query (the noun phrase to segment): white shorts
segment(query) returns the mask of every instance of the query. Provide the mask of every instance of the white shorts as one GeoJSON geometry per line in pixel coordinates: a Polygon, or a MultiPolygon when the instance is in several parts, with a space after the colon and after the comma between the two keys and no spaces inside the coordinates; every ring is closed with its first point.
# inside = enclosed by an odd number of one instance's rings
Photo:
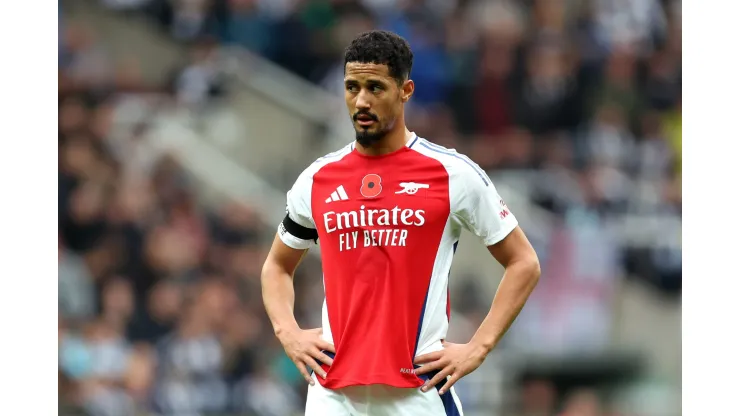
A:
{"type": "MultiPolygon", "coordinates": [[[[382,385],[356,386],[347,387],[335,390],[326,389],[316,381],[316,375],[311,375],[315,382],[314,386],[309,386],[308,391],[305,415],[312,416],[463,416],[462,407],[453,387],[441,397],[435,387],[423,393],[419,388],[399,388],[382,385]]],[[[440,383],[437,388],[441,387],[445,383],[440,383]]],[[[426,375],[421,377],[426,380],[426,375]]]]}

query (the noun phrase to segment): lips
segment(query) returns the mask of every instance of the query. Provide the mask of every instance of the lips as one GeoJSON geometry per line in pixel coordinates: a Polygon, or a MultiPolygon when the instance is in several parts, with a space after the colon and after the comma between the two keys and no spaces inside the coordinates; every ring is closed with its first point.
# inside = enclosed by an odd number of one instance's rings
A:
{"type": "Polygon", "coordinates": [[[373,123],[377,121],[375,117],[369,114],[357,114],[352,118],[361,126],[369,126],[373,124],[373,123]]]}

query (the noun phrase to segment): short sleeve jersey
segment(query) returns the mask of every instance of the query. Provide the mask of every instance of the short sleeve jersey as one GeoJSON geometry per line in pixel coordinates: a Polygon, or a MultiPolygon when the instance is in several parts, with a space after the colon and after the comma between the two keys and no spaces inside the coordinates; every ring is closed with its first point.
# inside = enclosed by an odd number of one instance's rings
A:
{"type": "Polygon", "coordinates": [[[280,224],[279,235],[285,244],[296,249],[307,249],[317,241],[321,251],[325,297],[322,314],[324,338],[335,345],[336,355],[325,379],[317,379],[324,387],[334,389],[354,385],[383,384],[396,387],[418,387],[424,382],[413,373],[415,356],[441,349],[441,340],[445,339],[449,320],[448,278],[454,252],[463,229],[473,232],[485,246],[495,245],[515,229],[517,222],[486,173],[466,156],[415,136],[402,149],[382,156],[365,156],[354,149],[354,143],[317,160],[300,175],[287,195],[287,214],[291,227],[280,224]]]}

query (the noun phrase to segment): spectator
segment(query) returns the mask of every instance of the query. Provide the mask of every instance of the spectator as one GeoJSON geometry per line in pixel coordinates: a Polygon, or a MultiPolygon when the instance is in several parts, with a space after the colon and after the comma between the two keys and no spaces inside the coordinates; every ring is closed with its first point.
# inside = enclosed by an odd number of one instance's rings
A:
{"type": "Polygon", "coordinates": [[[553,384],[547,380],[532,380],[526,382],[522,389],[521,406],[521,410],[517,414],[520,416],[550,416],[554,414],[557,398],[555,388],[553,384]]]}
{"type": "Polygon", "coordinates": [[[221,38],[224,43],[229,44],[235,44],[260,54],[268,54],[271,50],[271,27],[270,22],[263,14],[259,13],[258,4],[257,0],[228,0],[225,21],[221,30],[221,38]]]}
{"type": "Polygon", "coordinates": [[[163,281],[156,284],[148,294],[145,306],[140,308],[129,329],[129,336],[132,340],[139,341],[144,341],[152,345],[174,330],[182,306],[184,302],[184,296],[182,288],[177,284],[167,281],[163,281]]]}
{"type": "Polygon", "coordinates": [[[636,58],[633,50],[627,47],[615,47],[608,59],[605,70],[604,79],[600,86],[595,89],[593,108],[599,109],[608,104],[618,106],[620,112],[625,115],[628,127],[634,130],[637,128],[639,115],[644,109],[642,98],[637,90],[636,79],[636,58]]]}
{"type": "Polygon", "coordinates": [[[667,50],[659,51],[650,58],[648,65],[648,78],[645,87],[648,104],[655,110],[665,111],[671,108],[679,98],[681,91],[681,87],[680,56],[667,50]]]}
{"type": "Polygon", "coordinates": [[[524,77],[519,80],[518,86],[513,107],[517,124],[527,128],[535,134],[541,134],[555,130],[572,129],[576,128],[583,119],[583,104],[578,80],[573,73],[572,67],[574,63],[561,42],[557,41],[540,41],[532,45],[525,59],[524,77]]]}
{"type": "Polygon", "coordinates": [[[666,18],[664,10],[658,0],[632,0],[624,2],[621,7],[615,7],[615,3],[608,0],[599,0],[593,3],[595,14],[601,36],[613,47],[619,45],[630,45],[637,48],[641,52],[647,53],[651,51],[655,40],[664,34],[666,29],[666,18]]]}
{"type": "Polygon", "coordinates": [[[155,389],[155,403],[157,408],[166,413],[193,414],[224,409],[228,399],[227,385],[220,376],[220,370],[223,365],[223,357],[214,327],[207,312],[208,307],[201,298],[190,303],[176,330],[158,344],[159,374],[155,389]]]}
{"type": "Polygon", "coordinates": [[[175,91],[176,95],[182,104],[195,109],[200,108],[207,102],[213,98],[220,96],[222,92],[222,81],[216,63],[215,49],[213,44],[209,41],[205,41],[195,45],[191,50],[190,61],[177,75],[175,81],[175,91]]]}
{"type": "Polygon", "coordinates": [[[96,42],[90,28],[75,22],[68,22],[65,26],[66,30],[65,35],[64,50],[66,51],[65,66],[65,74],[73,83],[86,87],[99,89],[107,86],[112,76],[112,69],[107,55],[102,46],[96,42]]]}
{"type": "Polygon", "coordinates": [[[420,3],[409,2],[405,8],[389,17],[380,25],[406,38],[414,52],[414,66],[411,74],[417,87],[414,94],[414,105],[427,106],[442,102],[446,96],[450,74],[450,70],[447,64],[447,54],[443,47],[443,36],[434,28],[440,23],[436,16],[420,3]]]}
{"type": "Polygon", "coordinates": [[[514,103],[514,93],[512,84],[515,61],[515,46],[505,41],[498,41],[494,38],[484,38],[480,62],[475,101],[478,112],[477,117],[477,130],[480,134],[491,137],[498,136],[514,124],[514,115],[511,110],[514,103]]]}
{"type": "Polygon", "coordinates": [[[206,29],[207,21],[209,14],[209,5],[207,0],[175,0],[173,3],[173,11],[171,27],[172,35],[177,39],[185,41],[192,41],[203,35],[206,29]]]}
{"type": "Polygon", "coordinates": [[[60,246],[59,251],[59,310],[60,314],[65,320],[72,321],[84,321],[93,317],[96,311],[96,305],[94,281],[82,257],[72,252],[66,250],[60,246]]]}
{"type": "Polygon", "coordinates": [[[252,412],[264,416],[277,416],[296,413],[300,407],[300,401],[297,395],[278,377],[272,374],[264,364],[258,365],[252,376],[246,379],[241,383],[237,385],[237,391],[234,395],[236,399],[236,408],[242,412],[252,412]]]}
{"type": "Polygon", "coordinates": [[[622,169],[628,168],[632,162],[631,156],[634,152],[635,140],[629,129],[628,122],[620,107],[608,104],[599,109],[587,132],[588,159],[601,165],[622,169]]]}
{"type": "Polygon", "coordinates": [[[602,414],[602,406],[600,398],[592,391],[587,389],[583,389],[575,392],[567,399],[565,407],[559,416],[597,416],[602,414]]]}

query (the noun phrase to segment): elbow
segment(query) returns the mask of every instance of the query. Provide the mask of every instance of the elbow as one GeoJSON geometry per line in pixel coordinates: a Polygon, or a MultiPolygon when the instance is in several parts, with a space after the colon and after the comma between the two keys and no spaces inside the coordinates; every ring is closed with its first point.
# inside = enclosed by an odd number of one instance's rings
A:
{"type": "Polygon", "coordinates": [[[277,271],[277,265],[276,263],[269,254],[262,267],[260,276],[262,284],[264,284],[266,280],[269,280],[269,277],[274,275],[277,271]]]}
{"type": "Polygon", "coordinates": [[[270,276],[274,276],[278,272],[277,268],[277,264],[269,258],[265,261],[261,270],[261,280],[263,284],[267,279],[268,281],[270,276]]]}
{"type": "Polygon", "coordinates": [[[541,273],[541,269],[539,259],[534,251],[531,256],[526,261],[526,265],[527,275],[531,278],[533,288],[538,283],[541,273]]]}
{"type": "MultiPolygon", "coordinates": [[[[269,254],[262,267],[261,272],[260,279],[263,286],[272,282],[285,276],[290,279],[293,275],[293,272],[287,268],[281,260],[269,254]]],[[[295,270],[294,266],[291,270],[295,270]]]]}

